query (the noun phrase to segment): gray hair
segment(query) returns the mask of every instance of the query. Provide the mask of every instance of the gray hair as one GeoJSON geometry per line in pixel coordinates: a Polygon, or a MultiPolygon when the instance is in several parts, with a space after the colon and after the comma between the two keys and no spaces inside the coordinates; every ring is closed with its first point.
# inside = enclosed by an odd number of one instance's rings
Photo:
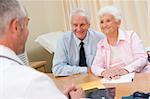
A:
{"type": "Polygon", "coordinates": [[[73,15],[74,16],[78,15],[83,16],[87,18],[88,23],[90,23],[90,17],[88,12],[84,9],[80,8],[77,8],[73,10],[70,15],[70,23],[73,15]]]}
{"type": "Polygon", "coordinates": [[[7,24],[9,24],[12,19],[17,18],[19,20],[26,16],[26,14],[25,10],[18,0],[0,0],[0,36],[1,38],[1,33],[3,35],[2,31],[3,33],[3,31],[5,28],[7,24]]]}
{"type": "Polygon", "coordinates": [[[101,8],[98,12],[98,17],[100,17],[104,15],[105,14],[111,14],[113,16],[115,16],[113,17],[117,20],[121,20],[120,21],[122,20],[122,16],[120,11],[114,6],[108,6],[101,8]]]}

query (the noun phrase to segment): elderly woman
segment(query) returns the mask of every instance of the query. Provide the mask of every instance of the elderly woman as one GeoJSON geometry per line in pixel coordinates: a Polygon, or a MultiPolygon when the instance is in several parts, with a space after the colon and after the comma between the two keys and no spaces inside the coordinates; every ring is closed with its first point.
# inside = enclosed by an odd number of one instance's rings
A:
{"type": "Polygon", "coordinates": [[[97,47],[98,47],[97,51],[93,64],[91,68],[92,72],[97,76],[101,76],[105,78],[114,79],[118,78],[119,76],[127,74],[133,72],[140,72],[144,67],[146,63],[146,54],[144,50],[142,42],[138,36],[134,31],[124,31],[120,29],[121,20],[122,18],[117,8],[113,6],[109,6],[102,8],[99,12],[99,19],[100,27],[102,31],[106,36],[106,38],[105,38],[98,43],[97,47]]]}

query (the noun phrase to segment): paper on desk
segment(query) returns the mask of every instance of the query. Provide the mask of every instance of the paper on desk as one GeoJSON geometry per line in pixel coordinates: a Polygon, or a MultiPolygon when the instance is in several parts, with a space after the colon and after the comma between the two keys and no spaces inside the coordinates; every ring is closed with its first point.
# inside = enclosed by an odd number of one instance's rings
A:
{"type": "Polygon", "coordinates": [[[120,79],[117,79],[113,80],[115,79],[109,80],[104,78],[100,81],[103,83],[125,83],[132,82],[132,81],[134,77],[135,73],[131,73],[124,75],[119,78],[120,79]]]}
{"type": "Polygon", "coordinates": [[[80,83],[80,87],[84,90],[87,90],[95,88],[102,89],[100,88],[105,88],[101,81],[97,80],[98,81],[93,81],[81,84],[80,83]]]}

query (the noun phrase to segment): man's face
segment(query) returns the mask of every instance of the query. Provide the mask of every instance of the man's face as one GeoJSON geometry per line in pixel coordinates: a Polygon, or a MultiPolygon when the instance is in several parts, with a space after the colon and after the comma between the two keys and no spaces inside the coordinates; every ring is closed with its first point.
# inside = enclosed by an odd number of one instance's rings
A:
{"type": "Polygon", "coordinates": [[[20,54],[24,52],[25,48],[25,44],[29,33],[28,26],[29,19],[30,18],[26,17],[23,19],[22,20],[20,23],[19,29],[20,28],[18,32],[18,41],[17,43],[18,47],[17,54],[20,54]]]}
{"type": "Polygon", "coordinates": [[[88,29],[90,25],[89,22],[88,22],[86,17],[85,16],[75,15],[77,16],[72,16],[71,24],[73,32],[75,33],[76,37],[80,39],[80,40],[84,40],[84,39],[86,36],[88,29]]]}

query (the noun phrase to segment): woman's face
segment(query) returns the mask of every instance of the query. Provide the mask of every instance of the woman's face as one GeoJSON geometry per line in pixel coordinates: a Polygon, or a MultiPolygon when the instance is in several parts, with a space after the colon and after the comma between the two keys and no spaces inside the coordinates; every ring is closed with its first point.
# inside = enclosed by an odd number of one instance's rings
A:
{"type": "Polygon", "coordinates": [[[100,17],[100,27],[102,32],[106,35],[112,34],[113,33],[117,33],[118,29],[120,25],[120,21],[116,20],[114,16],[110,14],[104,14],[104,15],[100,17]]]}

